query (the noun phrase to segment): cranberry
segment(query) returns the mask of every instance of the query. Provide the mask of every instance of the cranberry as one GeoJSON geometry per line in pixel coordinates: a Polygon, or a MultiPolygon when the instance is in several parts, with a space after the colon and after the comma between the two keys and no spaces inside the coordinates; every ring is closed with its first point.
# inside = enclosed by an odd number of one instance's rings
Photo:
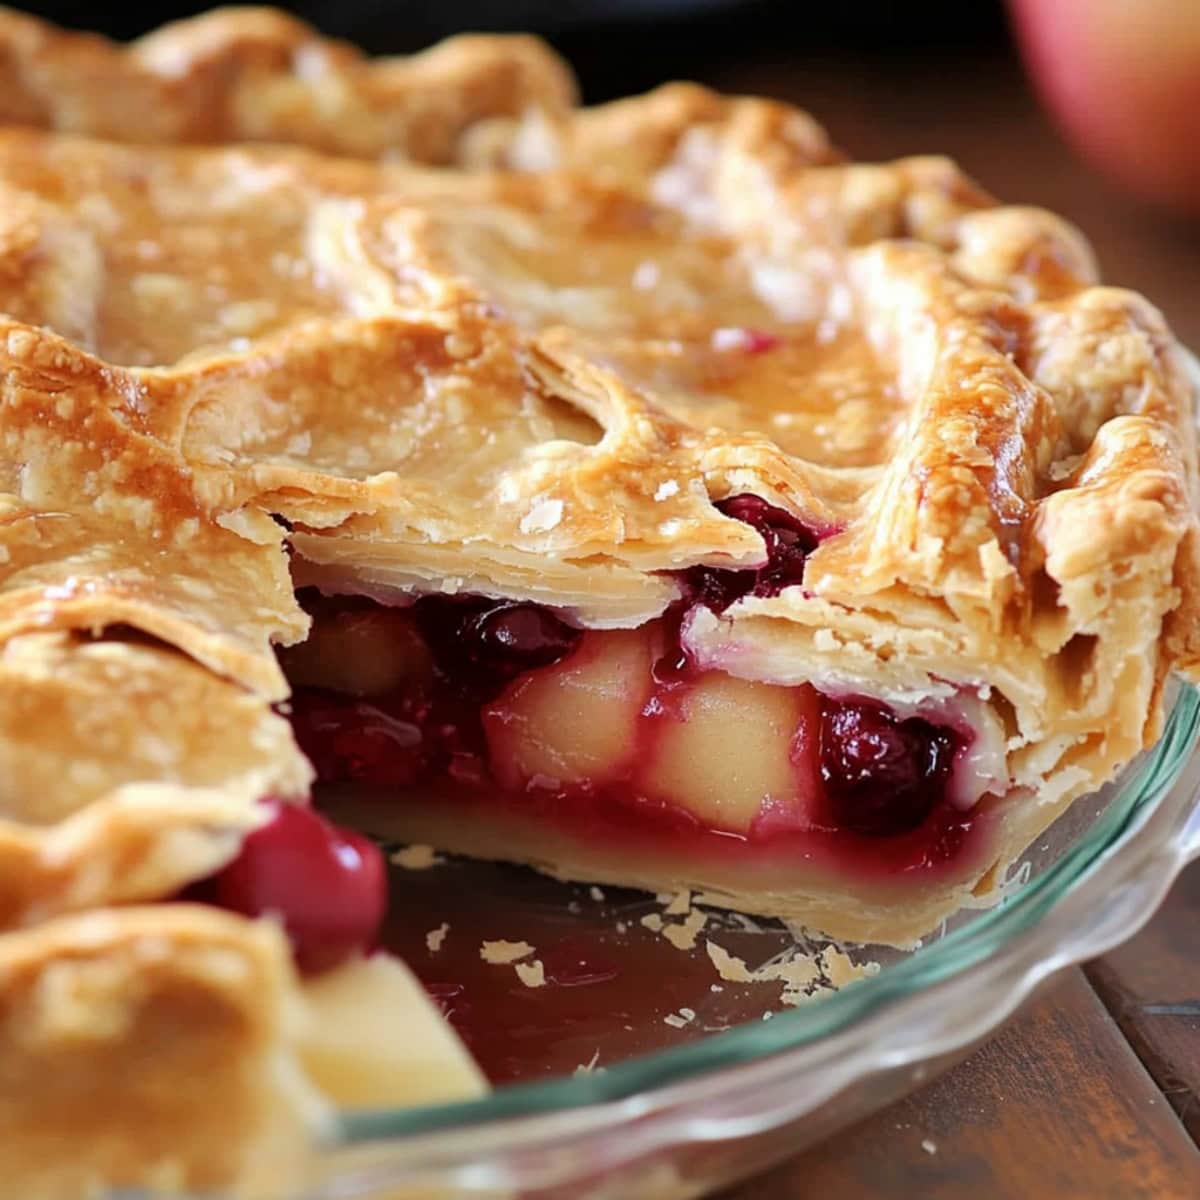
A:
{"type": "Polygon", "coordinates": [[[774,595],[783,588],[802,581],[807,556],[817,547],[820,539],[812,529],[799,519],[753,495],[740,495],[719,503],[716,507],[726,515],[751,525],[763,536],[768,554],[768,563],[758,570],[754,595],[774,595]]]}
{"type": "Polygon", "coordinates": [[[211,904],[249,916],[278,914],[291,941],[298,966],[307,973],[325,971],[373,945],[387,906],[386,866],[377,846],[358,834],[333,826],[308,807],[272,801],[273,817],[246,837],[238,857],[208,882],[202,894],[211,904]]]}
{"type": "Polygon", "coordinates": [[[745,595],[774,596],[786,587],[802,582],[806,560],[822,539],[818,532],[793,515],[753,494],[742,494],[716,503],[716,507],[725,515],[753,526],[763,538],[768,559],[762,567],[743,570],[729,570],[707,567],[694,568],[686,574],[693,601],[720,612],[745,595]]]}
{"type": "Polygon", "coordinates": [[[866,700],[835,701],[827,698],[823,701],[820,735],[820,768],[832,814],[839,826],[872,837],[896,835],[919,827],[944,797],[946,784],[957,745],[954,733],[917,718],[901,721],[881,706],[866,700]]]}
{"type": "Polygon", "coordinates": [[[529,604],[505,604],[489,609],[467,622],[466,631],[472,642],[471,650],[477,661],[493,670],[516,674],[557,662],[571,651],[582,632],[567,625],[545,609],[529,604]]]}
{"type": "Polygon", "coordinates": [[[426,769],[433,752],[418,721],[422,714],[401,701],[399,713],[386,712],[382,704],[356,700],[312,690],[299,690],[293,698],[290,715],[298,742],[323,782],[353,780],[391,786],[409,786],[417,782],[426,769]]]}
{"type": "Polygon", "coordinates": [[[429,596],[417,602],[417,618],[443,676],[483,700],[493,698],[510,681],[523,672],[553,664],[572,652],[583,632],[567,624],[549,610],[533,604],[479,599],[451,599],[429,596]]]}

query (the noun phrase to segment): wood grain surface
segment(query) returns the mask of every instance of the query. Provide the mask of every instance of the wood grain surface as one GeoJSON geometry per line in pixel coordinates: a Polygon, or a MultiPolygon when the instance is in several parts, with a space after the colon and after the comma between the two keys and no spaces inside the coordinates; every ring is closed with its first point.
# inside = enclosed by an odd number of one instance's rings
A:
{"type": "MultiPolygon", "coordinates": [[[[1134,941],[1083,970],[1074,970],[983,1049],[924,1090],[765,1175],[725,1193],[723,1200],[811,1197],[827,1200],[1009,1200],[1198,1200],[1200,1190],[1200,863],[1184,875],[1156,919],[1134,941]]],[[[1164,310],[1181,339],[1200,350],[1200,227],[1177,223],[1124,197],[1072,158],[1043,119],[1011,57],[921,60],[908,55],[893,59],[735,63],[713,71],[707,81],[731,90],[776,95],[811,109],[854,157],[868,159],[927,152],[949,153],[1000,198],[1054,208],[1072,219],[1093,239],[1107,280],[1144,291],[1164,310]]]]}
{"type": "Polygon", "coordinates": [[[1140,936],[1086,969],[1093,987],[1195,1141],[1200,1142],[1200,865],[1189,870],[1181,879],[1160,914],[1140,936]]]}
{"type": "MultiPolygon", "coordinates": [[[[940,1200],[1193,1200],[1200,1195],[1200,1153],[1153,1073],[1142,1062],[1082,970],[1072,971],[989,1044],[925,1089],[765,1175],[725,1193],[723,1200],[774,1200],[785,1197],[819,1197],[823,1200],[890,1200],[901,1197],[940,1200]]],[[[1190,1045],[1183,1037],[1176,1044],[1195,1061],[1200,1051],[1200,1032],[1193,1023],[1190,1045]]],[[[1177,1090],[1172,1100],[1182,1108],[1196,1104],[1196,1093],[1177,1090]]],[[[1188,885],[1200,888],[1200,873],[1193,871],[1188,885]]]]}

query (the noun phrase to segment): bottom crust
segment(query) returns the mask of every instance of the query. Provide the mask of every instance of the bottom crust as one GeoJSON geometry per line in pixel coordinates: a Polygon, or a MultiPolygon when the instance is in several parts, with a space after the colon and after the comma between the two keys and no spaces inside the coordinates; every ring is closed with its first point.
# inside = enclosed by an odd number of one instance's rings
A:
{"type": "Polygon", "coordinates": [[[803,860],[762,852],[749,861],[648,844],[615,844],[579,835],[508,806],[452,802],[435,795],[394,794],[358,787],[329,788],[318,794],[318,803],[341,821],[383,839],[422,844],[471,858],[524,864],[561,880],[665,892],[690,891],[698,902],[781,920],[839,941],[912,948],[962,907],[986,907],[1002,897],[1007,871],[1024,850],[1088,788],[1081,784],[1045,802],[1028,790],[1013,791],[982,814],[962,852],[948,863],[855,879],[803,860]]]}

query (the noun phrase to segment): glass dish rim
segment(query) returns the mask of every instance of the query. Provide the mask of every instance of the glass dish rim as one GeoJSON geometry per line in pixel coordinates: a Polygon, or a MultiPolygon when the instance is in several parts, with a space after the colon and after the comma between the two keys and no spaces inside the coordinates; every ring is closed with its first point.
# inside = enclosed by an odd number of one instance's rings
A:
{"type": "Polygon", "coordinates": [[[410,1141],[415,1135],[454,1132],[519,1118],[533,1118],[627,1101],[640,1094],[692,1082],[699,1076],[758,1063],[840,1033],[903,998],[961,975],[1032,925],[1073,891],[1120,841],[1133,824],[1165,796],[1186,767],[1200,737],[1200,690],[1181,682],[1158,743],[1127,770],[1107,807],[1078,841],[1040,875],[1008,892],[997,905],[894,965],[814,1003],[778,1012],[770,1021],[748,1023],[685,1045],[632,1058],[598,1072],[502,1087],[480,1099],[429,1106],[339,1113],[329,1147],[349,1147],[371,1141],[410,1141]]]}

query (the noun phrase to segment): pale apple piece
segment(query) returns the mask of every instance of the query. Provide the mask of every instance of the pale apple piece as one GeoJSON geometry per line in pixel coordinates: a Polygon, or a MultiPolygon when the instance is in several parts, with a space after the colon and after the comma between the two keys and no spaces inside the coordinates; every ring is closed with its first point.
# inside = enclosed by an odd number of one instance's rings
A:
{"type": "Polygon", "coordinates": [[[653,752],[637,776],[644,791],[684,808],[709,827],[746,834],[767,805],[775,819],[785,813],[801,819],[816,795],[811,749],[819,713],[816,695],[809,687],[782,687],[742,680],[714,671],[703,676],[677,700],[678,719],[667,719],[654,743],[653,752]]]}
{"type": "Polygon", "coordinates": [[[649,697],[652,683],[650,634],[646,630],[589,632],[567,659],[523,677],[484,711],[484,724],[495,774],[503,785],[515,788],[536,777],[561,783],[610,778],[629,763],[635,753],[639,713],[649,697]]]}
{"type": "Polygon", "coordinates": [[[339,1108],[354,1109],[434,1104],[477,1098],[489,1090],[484,1076],[455,1033],[410,971],[399,960],[383,954],[357,958],[333,970],[306,980],[303,989],[306,1011],[298,1050],[303,1067],[313,1083],[339,1108]]]}
{"type": "Polygon", "coordinates": [[[317,618],[306,641],[279,652],[284,671],[293,686],[319,687],[360,697],[380,695],[401,687],[423,686],[431,678],[433,657],[405,611],[382,607],[370,610],[348,611],[317,618]]]}

